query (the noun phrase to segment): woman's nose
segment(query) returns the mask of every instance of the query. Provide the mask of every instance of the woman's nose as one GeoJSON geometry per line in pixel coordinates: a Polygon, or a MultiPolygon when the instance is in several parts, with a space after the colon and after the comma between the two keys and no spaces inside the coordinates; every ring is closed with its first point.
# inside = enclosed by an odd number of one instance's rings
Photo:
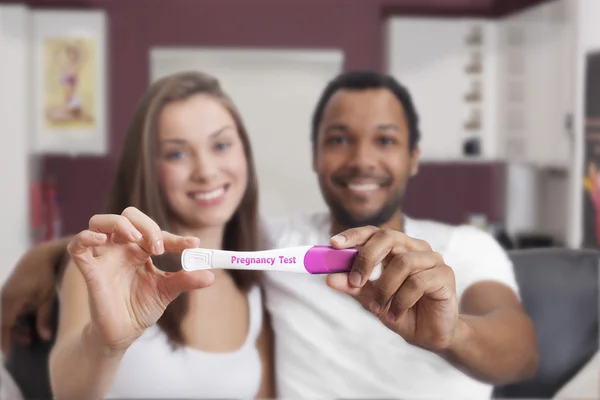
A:
{"type": "Polygon", "coordinates": [[[217,176],[218,169],[216,161],[214,158],[207,154],[201,154],[196,157],[194,165],[193,175],[192,175],[194,179],[205,181],[209,181],[213,179],[217,176]]]}

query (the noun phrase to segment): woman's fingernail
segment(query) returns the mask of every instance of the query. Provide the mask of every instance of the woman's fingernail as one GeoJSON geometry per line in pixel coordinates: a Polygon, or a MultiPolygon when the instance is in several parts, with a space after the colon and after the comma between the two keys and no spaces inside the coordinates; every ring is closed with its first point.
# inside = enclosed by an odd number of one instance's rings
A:
{"type": "Polygon", "coordinates": [[[154,248],[156,254],[162,254],[164,251],[164,246],[162,240],[157,240],[159,241],[156,241],[154,248]]]}
{"type": "Polygon", "coordinates": [[[198,239],[194,237],[188,237],[185,239],[186,243],[191,244],[196,244],[198,241],[198,239]]]}
{"type": "Polygon", "coordinates": [[[342,235],[337,235],[332,238],[332,239],[337,242],[340,243],[345,243],[346,241],[346,237],[342,235]]]}
{"type": "Polygon", "coordinates": [[[94,239],[99,240],[104,240],[105,236],[104,234],[100,233],[94,233],[94,239]]]}
{"type": "Polygon", "coordinates": [[[137,230],[135,229],[131,229],[130,233],[132,237],[136,240],[138,240],[142,238],[142,234],[137,230]]]}

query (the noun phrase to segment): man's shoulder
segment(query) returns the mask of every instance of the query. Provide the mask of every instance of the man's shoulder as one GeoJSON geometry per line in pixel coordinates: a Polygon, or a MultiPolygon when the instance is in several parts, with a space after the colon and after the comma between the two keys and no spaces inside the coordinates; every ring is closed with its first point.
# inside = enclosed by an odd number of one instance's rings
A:
{"type": "Polygon", "coordinates": [[[457,226],[442,222],[428,219],[415,219],[405,216],[405,232],[408,236],[423,240],[427,242],[431,246],[434,251],[441,252],[445,252],[457,227],[457,226]]]}
{"type": "Polygon", "coordinates": [[[459,224],[455,225],[432,220],[420,219],[407,219],[407,234],[418,238],[427,241],[432,247],[436,251],[459,253],[467,252],[471,254],[478,253],[505,253],[496,239],[488,232],[480,228],[466,224],[459,224]]]}
{"type": "Polygon", "coordinates": [[[451,245],[454,249],[476,253],[483,254],[504,254],[505,251],[495,237],[487,231],[477,227],[469,225],[460,225],[455,227],[452,237],[451,245]]]}
{"type": "Polygon", "coordinates": [[[491,234],[480,228],[469,225],[453,225],[430,221],[415,221],[415,231],[423,233],[420,238],[429,242],[434,251],[441,253],[445,261],[454,271],[456,278],[457,292],[460,296],[469,286],[482,281],[496,281],[507,285],[519,295],[518,285],[514,274],[512,262],[507,252],[491,234]]]}

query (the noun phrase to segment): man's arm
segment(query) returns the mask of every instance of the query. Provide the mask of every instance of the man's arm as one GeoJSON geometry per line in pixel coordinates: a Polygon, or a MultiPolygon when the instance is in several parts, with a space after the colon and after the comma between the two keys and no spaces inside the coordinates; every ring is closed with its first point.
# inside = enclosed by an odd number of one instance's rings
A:
{"type": "Polygon", "coordinates": [[[461,301],[459,319],[456,329],[456,335],[449,348],[439,354],[460,369],[477,379],[499,385],[530,379],[534,376],[538,365],[538,352],[533,324],[523,309],[516,295],[512,289],[498,282],[484,281],[474,284],[465,291],[461,301]]]}
{"type": "Polygon", "coordinates": [[[51,241],[39,246],[47,246],[47,255],[55,260],[55,265],[62,259],[63,255],[67,254],[67,247],[71,240],[72,240],[73,236],[67,236],[62,238],[51,241]]]}
{"type": "MultiPolygon", "coordinates": [[[[66,264],[60,260],[66,254],[66,248],[72,237],[66,237],[53,241],[43,243],[32,248],[22,257],[14,268],[1,290],[2,338],[2,350],[6,356],[12,340],[11,336],[12,330],[19,316],[26,312],[36,312],[36,328],[40,337],[46,340],[50,340],[51,330],[50,324],[57,280],[62,276],[62,269],[60,265],[66,264]]],[[[22,338],[26,343],[30,338],[22,338]]]]}

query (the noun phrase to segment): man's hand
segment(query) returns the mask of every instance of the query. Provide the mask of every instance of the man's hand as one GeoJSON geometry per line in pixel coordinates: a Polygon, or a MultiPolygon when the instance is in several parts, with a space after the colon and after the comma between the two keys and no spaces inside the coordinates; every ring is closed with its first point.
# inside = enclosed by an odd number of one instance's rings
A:
{"type": "Polygon", "coordinates": [[[409,343],[434,351],[442,351],[450,347],[460,323],[459,318],[454,274],[452,269],[445,264],[441,256],[432,250],[428,243],[408,236],[398,231],[384,229],[368,226],[346,230],[331,239],[332,246],[336,248],[346,248],[357,247],[359,251],[351,272],[343,274],[333,274],[327,277],[327,282],[330,287],[351,295],[357,299],[365,309],[369,310],[379,318],[387,327],[400,335],[409,343]],[[374,281],[368,280],[374,269],[380,263],[383,269],[380,277],[374,281]]]}
{"type": "MultiPolygon", "coordinates": [[[[461,370],[479,380],[497,385],[517,382],[531,378],[536,371],[538,359],[534,328],[532,322],[523,309],[515,292],[503,283],[493,281],[480,281],[473,284],[462,294],[460,306],[457,299],[454,272],[426,242],[406,236],[401,232],[370,227],[363,227],[344,231],[330,241],[335,248],[357,247],[359,251],[351,272],[344,274],[332,274],[327,277],[328,286],[353,296],[367,309],[379,317],[384,324],[411,344],[424,348],[441,356],[461,370]],[[372,282],[370,278],[374,268],[380,263],[384,267],[381,276],[372,282]]],[[[481,240],[481,244],[492,257],[504,257],[499,247],[493,241],[481,240]]]]}
{"type": "Polygon", "coordinates": [[[55,287],[56,280],[55,273],[55,266],[66,249],[67,243],[66,239],[42,244],[32,248],[22,257],[1,289],[1,305],[2,351],[6,357],[12,342],[17,342],[21,344],[29,344],[33,333],[26,330],[19,331],[14,328],[18,318],[28,312],[35,312],[36,318],[36,329],[39,336],[45,340],[50,340],[52,335],[51,324],[52,309],[56,294],[55,287]]]}

